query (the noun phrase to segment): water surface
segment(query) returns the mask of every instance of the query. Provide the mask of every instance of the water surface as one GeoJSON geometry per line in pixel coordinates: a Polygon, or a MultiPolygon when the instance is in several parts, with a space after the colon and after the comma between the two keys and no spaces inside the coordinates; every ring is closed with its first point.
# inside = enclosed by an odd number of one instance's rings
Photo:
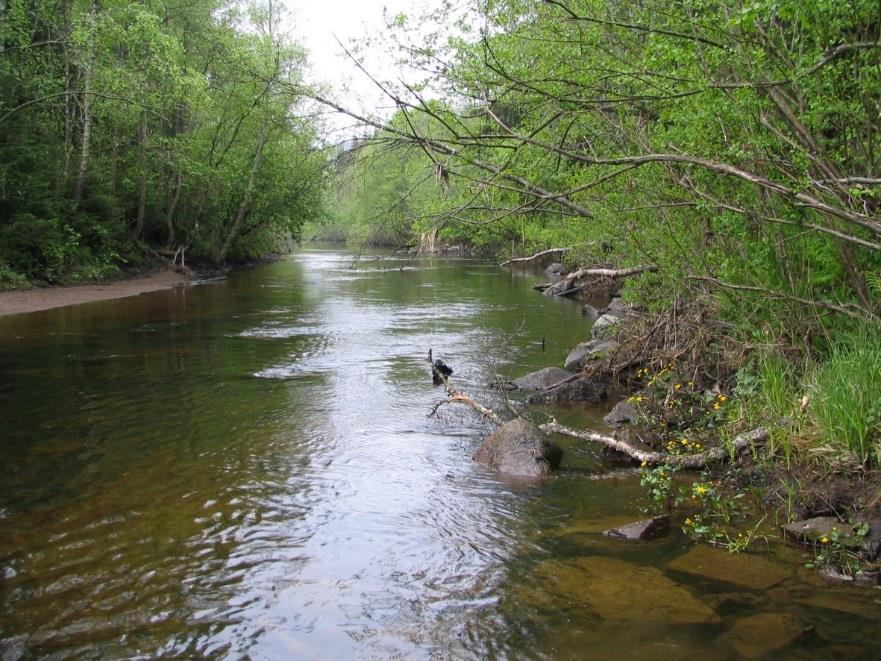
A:
{"type": "MultiPolygon", "coordinates": [[[[434,418],[427,415],[444,394],[431,383],[426,357],[429,348],[453,367],[456,386],[497,405],[500,397],[489,386],[497,373],[509,378],[561,361],[589,329],[576,304],[534,294],[534,278],[479,261],[376,259],[352,268],[351,253],[310,248],[274,265],[232,275],[225,282],[0,319],[0,653],[5,657],[249,656],[253,658],[584,658],[619,658],[661,653],[673,657],[735,658],[735,649],[724,637],[738,621],[755,613],[787,613],[805,624],[805,633],[785,648],[789,656],[842,653],[870,658],[881,653],[874,632],[881,617],[874,593],[829,587],[791,561],[781,563],[787,579],[765,591],[673,573],[667,565],[692,547],[678,535],[650,544],[620,544],[597,534],[609,521],[639,518],[638,481],[633,470],[604,467],[595,449],[562,440],[568,452],[561,475],[543,484],[506,481],[469,459],[490,428],[468,410],[445,405],[434,418]],[[655,571],[644,582],[684,589],[713,612],[712,622],[671,622],[656,613],[622,619],[597,602],[588,585],[562,585],[554,579],[585,558],[613,559],[655,571]]],[[[561,418],[597,424],[595,410],[560,410],[561,418]]],[[[624,587],[613,584],[602,598],[612,602],[624,587]]]]}

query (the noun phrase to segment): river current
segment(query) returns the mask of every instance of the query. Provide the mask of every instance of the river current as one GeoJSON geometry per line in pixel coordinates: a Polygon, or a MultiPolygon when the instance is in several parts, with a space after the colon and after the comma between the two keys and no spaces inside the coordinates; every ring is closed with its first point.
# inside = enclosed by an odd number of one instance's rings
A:
{"type": "MultiPolygon", "coordinates": [[[[568,350],[588,335],[589,325],[572,301],[552,300],[532,291],[536,276],[506,272],[490,262],[372,256],[358,262],[345,250],[309,248],[269,266],[231,274],[225,281],[0,319],[0,656],[7,658],[249,657],[254,658],[629,658],[657,654],[667,658],[736,658],[749,652],[736,637],[782,638],[781,647],[757,649],[793,658],[879,657],[877,591],[838,587],[805,570],[796,554],[756,569],[764,578],[748,584],[692,572],[681,559],[696,548],[677,533],[648,544],[621,543],[599,534],[613,523],[639,519],[640,490],[635,469],[604,466],[597,449],[560,439],[567,453],[561,473],[543,484],[504,480],[470,458],[491,427],[468,409],[448,405],[429,415],[444,394],[429,377],[428,349],[453,367],[456,387],[498,405],[491,382],[562,362],[568,350]],[[755,615],[773,633],[754,634],[755,615]]],[[[553,410],[562,421],[597,426],[602,412],[581,408],[553,410]]]]}

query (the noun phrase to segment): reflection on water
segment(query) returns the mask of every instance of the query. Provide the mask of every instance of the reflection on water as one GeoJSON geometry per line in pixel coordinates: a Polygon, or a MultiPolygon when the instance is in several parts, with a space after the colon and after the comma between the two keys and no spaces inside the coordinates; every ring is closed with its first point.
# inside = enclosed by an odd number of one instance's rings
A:
{"type": "Polygon", "coordinates": [[[0,653],[5,657],[248,655],[259,658],[518,657],[624,657],[651,653],[726,658],[736,654],[729,631],[748,614],[784,611],[805,624],[805,631],[785,649],[794,656],[819,653],[877,656],[873,632],[881,613],[866,594],[816,588],[812,575],[786,564],[787,579],[763,592],[674,573],[667,565],[690,547],[675,535],[650,545],[623,545],[597,534],[610,523],[638,517],[638,484],[631,469],[604,473],[594,449],[568,444],[566,471],[546,484],[510,484],[469,461],[487,427],[467,411],[444,407],[436,418],[426,416],[442,393],[432,386],[425,360],[429,347],[454,368],[457,385],[486,399],[497,397],[487,386],[498,372],[507,377],[559,362],[587,330],[575,304],[534,295],[531,280],[480,262],[426,260],[407,265],[388,257],[351,269],[352,257],[344,252],[308,250],[276,264],[204,286],[0,319],[0,466],[0,653]],[[660,590],[693,596],[699,618],[678,619],[654,612],[621,618],[610,605],[628,586],[638,581],[648,605],[660,590]]]}

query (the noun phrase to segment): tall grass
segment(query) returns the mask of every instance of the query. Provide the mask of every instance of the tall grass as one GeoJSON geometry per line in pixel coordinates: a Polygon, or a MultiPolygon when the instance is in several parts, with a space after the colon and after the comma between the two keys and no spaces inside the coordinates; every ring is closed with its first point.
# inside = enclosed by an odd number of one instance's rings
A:
{"type": "Polygon", "coordinates": [[[862,464],[881,465],[881,329],[874,327],[864,327],[845,336],[831,348],[829,356],[818,368],[813,379],[811,411],[823,442],[833,448],[848,451],[862,464]]]}

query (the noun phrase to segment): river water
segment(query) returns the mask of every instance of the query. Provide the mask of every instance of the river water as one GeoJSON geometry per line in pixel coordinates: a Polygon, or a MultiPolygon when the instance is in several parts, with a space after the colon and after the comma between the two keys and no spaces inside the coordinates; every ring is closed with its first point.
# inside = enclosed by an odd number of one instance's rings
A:
{"type": "MultiPolygon", "coordinates": [[[[877,592],[831,585],[803,568],[797,555],[774,561],[737,556],[726,578],[692,572],[691,566],[724,566],[727,557],[692,545],[676,533],[654,543],[621,543],[598,534],[615,523],[640,518],[638,477],[633,469],[605,467],[596,449],[560,439],[568,454],[559,475],[542,484],[505,480],[470,459],[489,427],[469,410],[446,406],[427,416],[444,393],[432,385],[426,358],[429,347],[455,369],[454,383],[464,391],[499,404],[489,382],[558,363],[589,331],[577,305],[533,293],[534,276],[509,273],[486,261],[370,259],[353,268],[353,255],[337,249],[304,249],[286,260],[199,286],[0,319],[0,652],[1,658],[191,656],[270,658],[628,658],[660,653],[665,658],[733,658],[756,651],[794,658],[879,657],[877,592]]],[[[601,412],[578,408],[552,411],[564,422],[596,425],[601,412]]]]}

